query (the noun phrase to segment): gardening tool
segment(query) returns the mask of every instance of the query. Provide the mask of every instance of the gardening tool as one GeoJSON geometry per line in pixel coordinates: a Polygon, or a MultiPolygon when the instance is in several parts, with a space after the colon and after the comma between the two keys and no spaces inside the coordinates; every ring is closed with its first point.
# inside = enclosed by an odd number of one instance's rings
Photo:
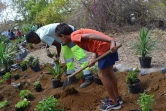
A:
{"type": "MultiPolygon", "coordinates": [[[[88,66],[89,68],[89,64],[87,64],[87,65],[80,69],[74,73],[68,76],[67,75],[67,79],[64,81],[62,88],[63,89],[64,89],[68,86],[71,85],[71,79],[70,78],[76,75],[82,71],[83,70],[87,68],[88,66]]],[[[92,62],[91,64],[93,64],[99,60],[106,56],[112,52],[113,51],[109,50],[107,52],[97,58],[93,61],[92,62]]],[[[121,44],[120,44],[116,46],[117,49],[121,47],[123,45],[121,44]]]]}

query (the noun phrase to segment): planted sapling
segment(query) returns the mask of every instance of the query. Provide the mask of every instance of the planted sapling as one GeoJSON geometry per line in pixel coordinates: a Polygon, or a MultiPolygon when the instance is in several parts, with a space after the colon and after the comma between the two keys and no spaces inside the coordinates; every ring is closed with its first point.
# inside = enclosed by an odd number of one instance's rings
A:
{"type": "Polygon", "coordinates": [[[142,111],[151,111],[152,109],[153,104],[155,103],[154,96],[155,95],[149,95],[144,92],[144,93],[141,94],[139,100],[138,99],[138,103],[140,106],[142,111]]]}
{"type": "Polygon", "coordinates": [[[20,95],[21,98],[28,98],[26,99],[30,98],[33,98],[34,96],[30,90],[21,90],[20,95]]]}
{"type": "Polygon", "coordinates": [[[26,108],[28,105],[29,107],[30,101],[28,101],[25,97],[24,99],[18,102],[15,106],[15,108],[26,108]]]}
{"type": "Polygon", "coordinates": [[[57,99],[52,96],[49,97],[38,102],[36,106],[35,107],[35,111],[64,111],[64,109],[60,108],[61,104],[60,103],[57,99]]]}

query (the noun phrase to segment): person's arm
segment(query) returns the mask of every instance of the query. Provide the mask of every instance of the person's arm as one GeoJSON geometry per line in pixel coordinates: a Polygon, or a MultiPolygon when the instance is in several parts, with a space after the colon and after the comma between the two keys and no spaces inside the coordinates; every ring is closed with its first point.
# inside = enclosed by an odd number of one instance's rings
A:
{"type": "Polygon", "coordinates": [[[106,42],[110,42],[114,41],[114,39],[110,37],[103,36],[96,34],[92,34],[88,33],[90,34],[82,34],[81,40],[82,39],[83,40],[92,39],[106,42]]]}
{"type": "MultiPolygon", "coordinates": [[[[61,48],[61,44],[54,39],[53,37],[47,36],[43,36],[41,39],[41,40],[49,45],[49,46],[54,45],[57,49],[57,53],[56,57],[59,57],[60,56],[61,48]]],[[[47,47],[48,49],[48,46],[47,47]]]]}
{"type": "Polygon", "coordinates": [[[115,42],[113,38],[109,37],[96,34],[82,34],[81,40],[85,40],[92,39],[101,41],[108,42],[111,44],[110,49],[113,51],[111,52],[115,52],[117,50],[115,46],[115,42]]]}
{"type": "Polygon", "coordinates": [[[54,45],[56,47],[57,51],[57,55],[55,56],[60,57],[61,48],[61,44],[58,42],[54,40],[55,41],[51,44],[54,45]]]}

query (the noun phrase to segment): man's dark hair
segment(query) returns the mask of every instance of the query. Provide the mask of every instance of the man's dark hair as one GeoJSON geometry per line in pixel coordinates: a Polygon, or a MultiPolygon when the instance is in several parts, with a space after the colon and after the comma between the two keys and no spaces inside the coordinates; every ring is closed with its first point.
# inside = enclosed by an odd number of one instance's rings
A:
{"type": "Polygon", "coordinates": [[[56,35],[59,37],[61,37],[62,33],[64,35],[70,35],[73,31],[73,30],[69,25],[64,23],[60,23],[59,26],[58,24],[55,30],[56,35]]]}
{"type": "Polygon", "coordinates": [[[38,35],[33,31],[29,31],[26,35],[26,40],[28,43],[32,40],[30,39],[33,39],[33,36],[38,35]]]}

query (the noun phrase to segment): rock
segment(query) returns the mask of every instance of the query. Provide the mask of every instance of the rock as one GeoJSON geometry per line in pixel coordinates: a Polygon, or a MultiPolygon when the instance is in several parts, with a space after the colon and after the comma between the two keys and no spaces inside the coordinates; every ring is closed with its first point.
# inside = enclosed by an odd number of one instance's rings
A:
{"type": "Polygon", "coordinates": [[[116,71],[123,72],[127,72],[133,69],[129,67],[122,64],[119,64],[115,66],[116,70],[116,71]]]}
{"type": "Polygon", "coordinates": [[[166,67],[164,67],[160,69],[162,73],[166,73],[166,67]]]}
{"type": "Polygon", "coordinates": [[[155,85],[152,87],[152,91],[157,91],[159,89],[159,85],[155,85]]]}
{"type": "Polygon", "coordinates": [[[150,87],[148,88],[143,92],[147,92],[146,93],[151,91],[151,88],[150,87]]]}
{"type": "Polygon", "coordinates": [[[150,70],[148,69],[141,69],[139,73],[141,76],[142,74],[142,76],[150,73],[150,70]]]}

